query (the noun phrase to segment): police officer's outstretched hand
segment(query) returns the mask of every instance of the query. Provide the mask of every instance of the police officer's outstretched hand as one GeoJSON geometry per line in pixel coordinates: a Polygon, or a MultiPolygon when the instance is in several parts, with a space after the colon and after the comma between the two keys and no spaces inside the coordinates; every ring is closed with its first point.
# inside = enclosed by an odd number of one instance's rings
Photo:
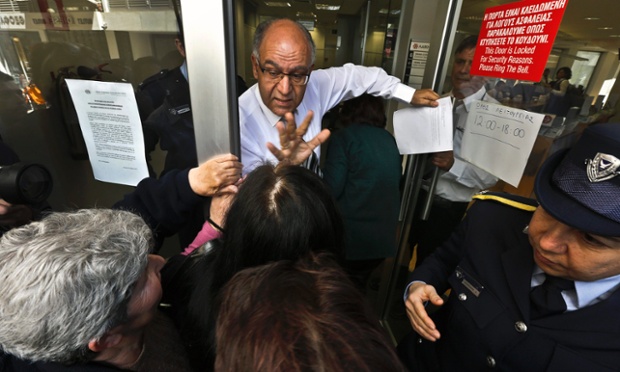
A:
{"type": "Polygon", "coordinates": [[[435,341],[440,338],[440,334],[431,318],[428,315],[425,308],[425,303],[428,301],[437,306],[442,305],[444,301],[437,293],[434,287],[423,282],[415,282],[409,287],[409,291],[406,302],[407,315],[415,331],[422,337],[430,341],[435,341]]]}
{"type": "Polygon", "coordinates": [[[191,169],[188,175],[190,187],[196,194],[209,197],[224,192],[236,192],[236,183],[240,178],[242,169],[242,165],[239,161],[238,157],[232,154],[226,154],[213,157],[197,167],[191,169]]]}

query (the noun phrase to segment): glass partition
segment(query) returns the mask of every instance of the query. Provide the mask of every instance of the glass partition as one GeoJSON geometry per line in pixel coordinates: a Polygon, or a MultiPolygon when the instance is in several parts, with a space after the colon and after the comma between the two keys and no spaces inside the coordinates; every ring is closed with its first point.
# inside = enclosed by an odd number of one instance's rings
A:
{"type": "MultiPolygon", "coordinates": [[[[43,164],[53,175],[54,189],[48,201],[55,210],[79,207],[110,206],[133,188],[94,180],[75,111],[64,80],[69,78],[129,83],[135,90],[142,81],[164,69],[171,69],[180,65],[183,59],[176,47],[177,23],[172,3],[168,1],[42,1],[5,1],[0,2],[0,71],[2,78],[2,108],[0,112],[0,134],[4,142],[18,154],[22,161],[43,164]]],[[[162,154],[154,154],[152,162],[156,172],[161,166],[162,154]]]]}
{"type": "MultiPolygon", "coordinates": [[[[540,81],[526,81],[503,78],[500,74],[492,78],[484,78],[483,94],[480,99],[502,105],[509,109],[519,109],[544,115],[542,124],[518,186],[513,186],[501,180],[487,188],[494,191],[506,192],[534,198],[533,189],[534,178],[542,162],[555,151],[571,146],[586,126],[594,123],[605,122],[616,113],[617,87],[612,105],[603,105],[603,100],[612,89],[610,85],[618,71],[618,61],[616,52],[607,39],[587,40],[576,40],[571,34],[595,33],[587,22],[580,22],[587,2],[576,0],[569,3],[551,54],[546,64],[547,71],[540,81]],[[587,41],[590,50],[584,52],[581,41],[587,41]],[[569,75],[565,69],[570,69],[569,75]]],[[[399,278],[387,302],[388,310],[386,317],[382,320],[396,343],[411,330],[402,301],[408,273],[418,265],[416,240],[408,239],[424,233],[412,224],[411,231],[407,230],[408,226],[401,226],[400,232],[407,232],[405,239],[412,243],[403,245],[397,255],[396,274],[391,273],[392,277],[399,278]]],[[[460,41],[479,32],[485,8],[513,2],[509,1],[482,2],[463,0],[457,27],[444,84],[437,92],[443,95],[451,95],[455,49],[460,41]]],[[[421,207],[422,199],[418,198],[412,202],[416,209],[415,219],[422,219],[421,207]]],[[[432,177],[422,176],[421,185],[422,191],[429,188],[432,177]]],[[[432,174],[432,166],[423,166],[417,174],[432,174]]],[[[381,280],[388,279],[389,275],[384,275],[381,280]]],[[[607,26],[601,23],[596,26],[607,26]]],[[[433,196],[431,204],[435,203],[433,196]]]]}

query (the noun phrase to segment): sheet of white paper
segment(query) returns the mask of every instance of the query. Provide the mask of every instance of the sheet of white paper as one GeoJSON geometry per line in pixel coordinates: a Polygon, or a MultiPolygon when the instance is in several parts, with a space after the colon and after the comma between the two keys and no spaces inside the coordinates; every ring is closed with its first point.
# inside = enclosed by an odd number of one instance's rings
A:
{"type": "Polygon", "coordinates": [[[393,118],[394,132],[397,145],[401,154],[414,154],[427,153],[452,150],[453,128],[452,103],[450,97],[445,97],[438,100],[439,106],[435,108],[427,107],[409,107],[396,111],[393,118]]]}
{"type": "Polygon", "coordinates": [[[518,186],[544,117],[544,115],[482,101],[474,101],[471,106],[464,132],[462,144],[461,155],[464,159],[500,178],[514,187],[518,186]]]}
{"type": "Polygon", "coordinates": [[[141,123],[132,85],[127,83],[118,83],[83,80],[67,79],[66,81],[77,113],[80,126],[86,145],[95,179],[102,181],[135,186],[144,178],[149,176],[146,161],[143,136],[141,123]]]}

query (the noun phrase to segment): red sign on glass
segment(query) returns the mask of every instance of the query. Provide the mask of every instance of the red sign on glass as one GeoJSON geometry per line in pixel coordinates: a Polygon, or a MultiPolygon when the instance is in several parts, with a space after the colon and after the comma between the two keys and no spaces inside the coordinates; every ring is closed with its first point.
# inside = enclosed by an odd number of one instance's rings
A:
{"type": "Polygon", "coordinates": [[[564,13],[568,0],[543,1],[539,0],[527,0],[489,8],[485,12],[470,74],[475,75],[534,81],[540,80],[550,53],[564,13]]]}

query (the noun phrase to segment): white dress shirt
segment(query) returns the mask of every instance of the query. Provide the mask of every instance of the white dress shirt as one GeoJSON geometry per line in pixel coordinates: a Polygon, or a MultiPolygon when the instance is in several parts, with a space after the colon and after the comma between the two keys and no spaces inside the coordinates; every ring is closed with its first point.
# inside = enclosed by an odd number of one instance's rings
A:
{"type": "Polygon", "coordinates": [[[441,172],[436,185],[435,194],[445,199],[456,202],[468,202],[472,200],[473,195],[482,190],[497,184],[498,178],[491,174],[460,158],[463,130],[467,120],[469,110],[473,102],[481,100],[496,103],[498,102],[487,94],[484,87],[477,92],[463,99],[463,104],[455,108],[455,131],[453,142],[454,164],[448,172],[442,171],[441,172]]]}
{"type": "MultiPolygon", "coordinates": [[[[345,64],[344,66],[312,71],[306,89],[304,97],[295,113],[295,120],[297,124],[301,123],[310,109],[314,112],[314,116],[306,134],[303,138],[308,141],[315,137],[321,130],[322,118],[326,112],[342,101],[356,97],[366,93],[387,98],[392,98],[409,103],[413,96],[415,89],[401,83],[399,79],[389,75],[381,68],[358,66],[351,64],[345,64]]],[[[277,164],[277,160],[266,147],[266,143],[270,142],[279,147],[279,135],[275,125],[281,117],[273,113],[262,101],[257,83],[246,91],[239,99],[240,140],[241,144],[241,159],[244,175],[260,165],[269,162],[277,164]]],[[[313,151],[320,157],[320,146],[313,151]]]]}

